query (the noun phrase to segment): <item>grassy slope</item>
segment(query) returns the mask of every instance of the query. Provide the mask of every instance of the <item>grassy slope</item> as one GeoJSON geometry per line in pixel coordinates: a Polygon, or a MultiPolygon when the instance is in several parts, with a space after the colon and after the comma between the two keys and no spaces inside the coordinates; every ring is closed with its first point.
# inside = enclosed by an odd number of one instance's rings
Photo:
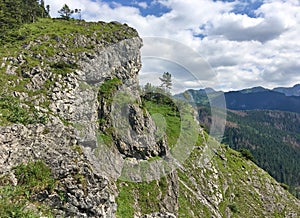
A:
{"type": "Polygon", "coordinates": [[[184,171],[180,171],[179,175],[181,180],[179,201],[180,205],[179,210],[179,217],[208,217],[212,215],[212,211],[209,206],[215,205],[220,212],[223,218],[230,215],[234,217],[289,217],[291,212],[300,215],[299,201],[282,187],[268,174],[257,166],[252,162],[243,158],[241,154],[225,146],[220,146],[216,155],[214,155],[210,162],[203,165],[199,163],[199,158],[202,154],[202,150],[194,150],[190,157],[186,162],[184,171]],[[208,201],[208,205],[202,204],[200,196],[207,196],[208,201]],[[210,202],[217,202],[217,198],[220,202],[211,204],[210,202]]]}

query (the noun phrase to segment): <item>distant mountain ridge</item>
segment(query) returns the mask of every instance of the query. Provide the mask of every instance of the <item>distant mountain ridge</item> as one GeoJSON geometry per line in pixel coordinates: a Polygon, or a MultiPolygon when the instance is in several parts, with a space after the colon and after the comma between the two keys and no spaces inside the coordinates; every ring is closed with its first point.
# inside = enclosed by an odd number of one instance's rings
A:
{"type": "Polygon", "coordinates": [[[265,92],[270,91],[270,90],[260,86],[256,87],[245,89],[238,91],[244,94],[250,93],[254,93],[265,92]]]}
{"type": "Polygon", "coordinates": [[[272,90],[278,92],[283,93],[287,96],[300,96],[300,84],[297,84],[292,87],[281,87],[275,88],[272,90]]]}
{"type": "Polygon", "coordinates": [[[300,96],[287,96],[282,93],[277,92],[269,90],[264,91],[254,92],[243,93],[245,92],[237,91],[224,93],[226,101],[226,105],[228,109],[237,110],[273,110],[286,111],[300,113],[300,96]]]}
{"type": "Polygon", "coordinates": [[[195,90],[188,90],[183,93],[175,95],[175,97],[181,99],[185,99],[198,105],[208,105],[210,100],[216,98],[217,94],[224,93],[227,108],[233,110],[273,110],[286,111],[300,113],[300,84],[290,88],[275,88],[272,90],[261,87],[256,87],[235,91],[224,92],[216,91],[210,88],[195,90]]]}

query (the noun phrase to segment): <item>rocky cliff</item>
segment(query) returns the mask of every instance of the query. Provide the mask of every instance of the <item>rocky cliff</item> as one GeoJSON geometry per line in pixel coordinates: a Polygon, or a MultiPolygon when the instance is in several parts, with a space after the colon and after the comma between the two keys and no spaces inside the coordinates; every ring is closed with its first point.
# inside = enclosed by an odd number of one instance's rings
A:
{"type": "Polygon", "coordinates": [[[1,49],[0,81],[1,85],[0,114],[0,172],[0,217],[44,216],[65,217],[275,217],[298,217],[300,213],[300,203],[264,171],[238,153],[213,141],[198,125],[189,106],[167,101],[159,102],[157,98],[162,96],[147,96],[140,94],[137,75],[141,67],[140,52],[142,41],[134,29],[116,22],[110,23],[88,23],[81,21],[69,21],[45,19],[36,23],[24,26],[7,41],[1,49]],[[207,152],[212,143],[216,145],[207,152]],[[181,159],[183,153],[189,156],[181,159]],[[188,132],[183,129],[193,129],[188,132]]]}

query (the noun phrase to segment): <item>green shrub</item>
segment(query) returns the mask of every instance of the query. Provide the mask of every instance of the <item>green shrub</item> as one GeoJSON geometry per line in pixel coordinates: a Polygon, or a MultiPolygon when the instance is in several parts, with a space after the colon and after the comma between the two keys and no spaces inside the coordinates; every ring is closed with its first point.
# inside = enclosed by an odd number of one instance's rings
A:
{"type": "Polygon", "coordinates": [[[237,208],[236,204],[229,204],[228,207],[233,213],[238,213],[238,206],[237,208]]]}
{"type": "MultiPolygon", "coordinates": [[[[22,163],[14,168],[16,179],[17,177],[18,182],[16,186],[10,185],[6,177],[0,178],[0,217],[25,218],[31,218],[40,217],[35,210],[31,210],[27,208],[27,204],[33,204],[38,205],[39,203],[35,202],[31,202],[32,195],[40,191],[47,190],[50,192],[53,188],[55,182],[51,175],[51,170],[47,167],[43,161],[38,161],[34,162],[30,162],[26,165],[22,163]]],[[[37,206],[40,213],[49,217],[52,217],[50,213],[48,208],[41,206],[37,206]]]]}
{"type": "Polygon", "coordinates": [[[250,151],[244,148],[240,149],[239,151],[242,155],[244,157],[248,160],[252,160],[250,161],[255,162],[255,158],[254,157],[250,151]]]}
{"type": "Polygon", "coordinates": [[[289,190],[290,189],[289,185],[288,185],[284,183],[280,183],[280,186],[286,190],[289,190]]]}
{"type": "Polygon", "coordinates": [[[15,123],[19,123],[25,125],[39,123],[45,124],[47,122],[48,118],[45,114],[41,114],[32,106],[28,108],[24,109],[26,108],[21,107],[21,103],[17,98],[10,96],[2,96],[4,97],[0,97],[0,113],[2,113],[2,119],[6,119],[6,122],[15,123]]]}
{"type": "Polygon", "coordinates": [[[38,161],[34,162],[30,162],[26,165],[22,163],[14,168],[16,177],[18,181],[18,185],[26,187],[30,189],[35,189],[39,190],[44,189],[52,189],[54,185],[54,180],[51,175],[51,171],[49,167],[42,161],[38,161]]]}
{"type": "Polygon", "coordinates": [[[104,98],[108,100],[112,101],[111,97],[112,98],[115,91],[117,91],[118,86],[122,84],[122,82],[121,80],[117,78],[112,78],[114,79],[107,80],[100,86],[98,94],[98,100],[101,100],[99,99],[104,98]]]}
{"type": "Polygon", "coordinates": [[[54,72],[64,75],[66,75],[71,72],[75,69],[79,68],[78,67],[76,63],[71,63],[60,60],[60,61],[57,62],[50,65],[50,66],[53,70],[54,72]]]}

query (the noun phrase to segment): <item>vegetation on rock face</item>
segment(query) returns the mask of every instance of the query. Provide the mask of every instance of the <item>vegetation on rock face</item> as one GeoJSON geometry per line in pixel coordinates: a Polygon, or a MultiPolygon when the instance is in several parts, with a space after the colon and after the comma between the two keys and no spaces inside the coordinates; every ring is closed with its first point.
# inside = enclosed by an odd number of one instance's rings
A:
{"type": "Polygon", "coordinates": [[[18,123],[26,125],[31,124],[40,123],[45,124],[47,121],[47,115],[40,113],[37,109],[33,108],[35,107],[29,103],[28,102],[27,107],[22,107],[20,102],[21,101],[16,98],[11,96],[0,96],[0,124],[1,126],[6,125],[10,123],[18,123]]]}
{"type": "Polygon", "coordinates": [[[166,122],[166,133],[169,146],[171,147],[175,145],[177,141],[180,134],[181,125],[181,121],[179,112],[177,107],[170,97],[167,96],[163,94],[157,93],[146,93],[146,94],[143,98],[143,105],[145,109],[149,111],[150,114],[161,114],[164,118],[166,122]]]}
{"type": "MultiPolygon", "coordinates": [[[[97,97],[99,102],[103,103],[99,105],[101,105],[104,107],[110,107],[111,104],[116,91],[117,91],[119,86],[122,85],[122,81],[116,77],[111,79],[104,81],[99,88],[97,97]]],[[[98,142],[101,142],[102,139],[104,143],[110,147],[112,146],[113,142],[113,134],[114,130],[113,127],[105,128],[105,126],[110,125],[109,122],[110,119],[103,113],[102,112],[108,109],[106,108],[100,108],[99,112],[100,111],[98,119],[100,129],[98,133],[97,134],[98,142]]]]}
{"type": "Polygon", "coordinates": [[[117,78],[113,78],[109,80],[107,80],[102,84],[101,85],[99,89],[98,96],[98,101],[101,101],[101,99],[104,99],[108,102],[106,103],[111,103],[113,99],[113,97],[118,88],[122,83],[123,82],[119,79],[117,78]]]}
{"type": "Polygon", "coordinates": [[[51,217],[50,208],[45,207],[36,200],[36,194],[43,192],[50,192],[54,186],[55,181],[52,177],[50,168],[42,161],[37,161],[35,162],[30,162],[26,164],[21,164],[15,167],[14,172],[17,181],[16,185],[11,184],[11,179],[7,176],[0,178],[0,217],[37,217],[44,216],[51,217]]]}
{"type": "Polygon", "coordinates": [[[140,213],[141,214],[148,214],[160,211],[162,202],[166,196],[168,188],[168,181],[166,177],[164,177],[159,180],[154,180],[150,182],[135,183],[131,182],[126,182],[118,181],[118,185],[119,193],[117,200],[118,207],[117,210],[117,218],[130,217],[134,217],[134,214],[140,213]]]}
{"type": "Polygon", "coordinates": [[[47,189],[51,190],[52,189],[54,184],[54,180],[51,176],[51,170],[48,166],[47,167],[43,161],[38,161],[34,162],[30,162],[25,165],[26,164],[21,164],[15,167],[15,172],[16,178],[18,181],[18,185],[23,186],[27,188],[32,189],[31,191],[34,191],[40,189],[47,189]]]}

